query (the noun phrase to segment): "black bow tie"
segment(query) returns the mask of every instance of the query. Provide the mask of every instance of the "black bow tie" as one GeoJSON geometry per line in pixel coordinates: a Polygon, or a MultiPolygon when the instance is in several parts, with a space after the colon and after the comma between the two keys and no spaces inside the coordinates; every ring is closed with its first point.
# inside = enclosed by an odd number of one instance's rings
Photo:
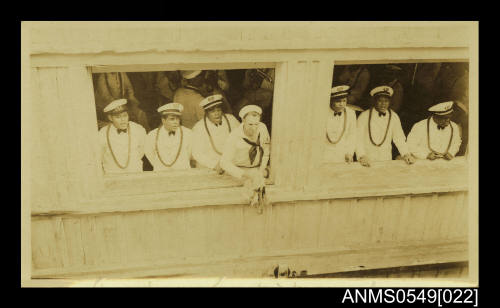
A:
{"type": "Polygon", "coordinates": [[[118,134],[125,133],[127,133],[127,129],[117,129],[118,134]]]}
{"type": "Polygon", "coordinates": [[[342,112],[334,112],[334,116],[341,116],[342,112]]]}
{"type": "Polygon", "coordinates": [[[378,112],[379,116],[379,117],[386,116],[386,112],[378,112]]]}
{"type": "Polygon", "coordinates": [[[175,131],[170,131],[168,132],[169,136],[172,135],[176,136],[175,135],[175,131]]]}
{"type": "MultiPolygon", "coordinates": [[[[250,145],[251,145],[251,148],[249,150],[249,155],[250,163],[253,164],[259,150],[257,149],[260,149],[261,153],[263,153],[263,149],[260,144],[260,135],[259,133],[257,140],[257,142],[252,142],[248,139],[247,138],[243,138],[244,141],[250,145]]],[[[262,154],[260,157],[259,166],[262,159],[262,154]]]]}
{"type": "Polygon", "coordinates": [[[444,130],[446,126],[444,125],[439,125],[437,126],[439,130],[443,130],[442,129],[444,130]]]}

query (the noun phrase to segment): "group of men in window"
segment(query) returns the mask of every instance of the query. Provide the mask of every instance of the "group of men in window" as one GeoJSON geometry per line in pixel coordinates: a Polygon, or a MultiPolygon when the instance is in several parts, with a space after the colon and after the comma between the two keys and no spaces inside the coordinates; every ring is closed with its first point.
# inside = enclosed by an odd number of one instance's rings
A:
{"type": "MultiPolygon", "coordinates": [[[[102,164],[105,173],[142,172],[144,155],[155,171],[176,169],[209,168],[220,174],[226,172],[239,178],[246,176],[239,168],[259,167],[262,176],[267,174],[270,136],[266,124],[261,122],[269,107],[264,113],[262,104],[254,104],[244,97],[240,100],[239,115],[244,125],[229,111],[236,107],[229,104],[224,91],[215,89],[207,90],[206,76],[199,71],[180,71],[184,85],[171,92],[173,102],[168,100],[156,110],[160,123],[155,129],[150,128],[151,121],[138,106],[131,86],[123,86],[130,83],[126,74],[102,75],[97,79],[97,83],[118,83],[121,93],[111,93],[115,86],[106,86],[110,95],[101,95],[103,87],[96,88],[96,105],[101,106],[106,96],[109,101],[102,109],[99,123],[101,140],[102,164]],[[226,148],[229,139],[233,147],[226,148]],[[244,118],[251,114],[247,122],[244,118]]],[[[372,106],[357,116],[355,112],[362,110],[349,101],[356,98],[354,89],[348,85],[332,87],[330,109],[326,128],[324,160],[328,162],[350,162],[357,160],[364,166],[369,166],[372,161],[392,160],[393,142],[400,153],[398,157],[410,164],[416,159],[451,159],[457,154],[461,143],[461,134],[457,124],[450,120],[453,115],[454,101],[443,102],[428,109],[434,115],[415,124],[406,138],[397,112],[392,107],[395,90],[387,85],[374,87],[369,93],[372,100],[372,106]]],[[[252,87],[257,89],[274,78],[258,70],[260,79],[252,87]]],[[[219,88],[228,89],[222,79],[218,79],[219,88]]],[[[248,69],[245,74],[250,83],[253,76],[248,69]]]]}
{"type": "Polygon", "coordinates": [[[203,118],[195,123],[192,129],[186,127],[182,121],[185,110],[184,105],[176,102],[163,105],[157,109],[163,124],[147,133],[143,126],[130,120],[128,103],[127,99],[120,99],[112,101],[103,110],[110,123],[99,130],[102,167],[105,174],[116,173],[143,172],[143,158],[144,154],[156,171],[190,169],[193,158],[196,162],[196,167],[212,169],[221,174],[225,172],[239,179],[250,178],[255,181],[262,182],[264,178],[268,176],[268,168],[270,145],[270,136],[265,124],[261,122],[262,108],[256,105],[246,105],[239,111],[239,116],[242,120],[242,124],[231,114],[223,112],[221,106],[224,102],[222,95],[216,94],[201,99],[198,104],[204,112],[203,118]]]}
{"type": "Polygon", "coordinates": [[[370,166],[370,162],[392,160],[392,142],[396,145],[400,157],[408,164],[413,164],[416,159],[426,159],[433,160],[441,158],[451,160],[457,153],[461,144],[461,136],[457,124],[450,120],[453,114],[454,101],[441,102],[427,109],[432,115],[414,124],[407,138],[403,131],[400,119],[397,113],[390,108],[391,101],[394,91],[391,86],[380,86],[373,88],[370,92],[373,104],[369,109],[365,110],[356,118],[355,111],[348,106],[348,99],[350,87],[346,85],[332,87],[330,105],[331,109],[327,119],[324,158],[324,162],[352,162],[355,156],[362,166],[370,166]]]}
{"type": "MultiPolygon", "coordinates": [[[[377,86],[386,85],[393,89],[393,94],[391,98],[391,109],[398,114],[401,121],[403,131],[407,136],[415,124],[428,116],[428,109],[437,102],[454,101],[454,111],[451,118],[459,127],[462,133],[462,143],[457,155],[464,155],[467,149],[468,141],[468,85],[469,81],[468,62],[436,62],[434,63],[395,63],[389,64],[335,65],[332,85],[350,85],[350,92],[348,96],[348,105],[355,110],[357,115],[362,111],[371,108],[373,99],[370,95],[370,91],[377,86]]],[[[397,156],[396,146],[393,150],[393,158],[397,156]]]]}

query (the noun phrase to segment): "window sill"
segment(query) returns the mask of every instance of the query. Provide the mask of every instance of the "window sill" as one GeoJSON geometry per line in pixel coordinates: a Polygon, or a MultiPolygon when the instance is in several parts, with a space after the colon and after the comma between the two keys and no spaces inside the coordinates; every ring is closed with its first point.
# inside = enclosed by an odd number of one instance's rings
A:
{"type": "Polygon", "coordinates": [[[402,160],[397,160],[382,162],[373,162],[370,167],[363,167],[359,163],[347,164],[326,164],[322,166],[320,174],[322,180],[320,189],[330,195],[352,197],[375,196],[393,194],[416,194],[468,190],[468,162],[466,157],[457,157],[450,161],[440,160],[433,161],[425,160],[417,160],[413,165],[408,165],[402,160]]]}
{"type": "MultiPolygon", "coordinates": [[[[418,161],[413,165],[407,165],[402,161],[373,162],[371,167],[363,167],[359,163],[347,164],[325,164],[318,175],[322,177],[322,186],[296,191],[292,191],[271,184],[267,189],[269,200],[274,203],[279,202],[346,198],[356,198],[463,191],[468,191],[468,165],[465,157],[458,157],[451,161],[418,161]]],[[[46,212],[33,212],[32,216],[86,215],[95,214],[160,210],[215,205],[232,205],[247,204],[249,200],[244,189],[239,181],[226,175],[220,176],[206,170],[194,170],[167,172],[160,177],[156,173],[132,174],[106,177],[105,181],[110,192],[102,198],[83,202],[78,205],[78,211],[73,208],[46,212]],[[151,185],[144,188],[146,184],[151,185]]]]}

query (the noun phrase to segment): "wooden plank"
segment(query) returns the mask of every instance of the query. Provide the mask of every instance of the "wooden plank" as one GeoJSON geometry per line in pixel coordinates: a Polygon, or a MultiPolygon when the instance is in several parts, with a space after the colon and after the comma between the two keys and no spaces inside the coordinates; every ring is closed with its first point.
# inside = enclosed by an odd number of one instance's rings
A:
{"type": "Polygon", "coordinates": [[[383,236],[384,228],[383,221],[381,221],[384,214],[384,206],[385,198],[381,197],[378,197],[373,199],[362,199],[365,201],[371,200],[370,210],[369,210],[372,214],[370,218],[365,225],[370,235],[370,241],[373,243],[380,243],[383,236]]]}
{"type": "Polygon", "coordinates": [[[55,244],[56,252],[60,257],[61,262],[60,266],[64,267],[68,267],[70,262],[69,259],[67,244],[67,240],[64,227],[63,222],[61,217],[57,217],[57,218],[50,220],[53,225],[52,229],[54,233],[54,240],[55,244]]]}
{"type": "Polygon", "coordinates": [[[184,210],[180,209],[172,209],[164,211],[154,211],[154,222],[157,227],[159,242],[158,244],[160,249],[160,259],[175,258],[181,257],[184,253],[184,230],[185,226],[184,221],[184,210]]]}
{"type": "MultiPolygon", "coordinates": [[[[106,212],[120,212],[188,207],[221,204],[243,204],[249,202],[243,195],[242,187],[211,189],[198,191],[158,193],[142,195],[127,195],[126,191],[120,190],[120,196],[108,196],[104,193],[97,199],[80,204],[78,208],[68,208],[63,205],[58,205],[51,210],[33,210],[33,215],[57,215],[66,213],[71,215],[88,214],[96,214],[106,212]]],[[[352,170],[345,172],[339,164],[339,171],[335,173],[335,177],[330,176],[328,181],[321,187],[314,191],[294,191],[285,186],[281,186],[277,183],[269,186],[268,195],[271,202],[278,202],[308,200],[317,200],[341,198],[369,197],[412,194],[423,194],[433,192],[442,192],[463,191],[468,189],[468,184],[461,186],[443,180],[442,184],[422,182],[417,186],[411,185],[413,180],[402,180],[398,184],[402,187],[395,187],[391,184],[381,187],[370,180],[366,180],[364,176],[373,177],[372,171],[365,173],[364,169],[358,169],[354,164],[352,170]],[[356,183],[345,179],[356,178],[356,183]],[[345,185],[351,183],[349,187],[345,185]]],[[[436,164],[433,169],[424,168],[412,171],[418,173],[422,177],[431,176],[435,171],[428,173],[430,169],[444,173],[449,171],[448,165],[436,164]]],[[[143,178],[138,176],[126,175],[130,177],[130,183],[134,183],[135,187],[140,187],[145,184],[143,178]]],[[[398,168],[399,161],[391,161],[380,164],[377,168],[388,169],[398,168]]],[[[457,162],[452,163],[457,167],[467,162],[456,157],[457,162]]],[[[154,182],[155,174],[154,174],[145,182],[154,182]]],[[[400,169],[403,175],[408,169],[400,169]]],[[[286,173],[277,176],[287,178],[286,173]]],[[[158,177],[156,181],[162,181],[158,177]]],[[[277,170],[277,172],[286,172],[277,170]]]]}
{"type": "Polygon", "coordinates": [[[396,230],[393,234],[392,240],[396,241],[403,241],[408,238],[407,237],[409,234],[408,221],[414,218],[410,216],[411,206],[412,208],[411,200],[412,196],[403,196],[404,200],[402,204],[400,206],[400,215],[398,219],[399,223],[396,225],[398,226],[396,230]]]}
{"type": "Polygon", "coordinates": [[[422,235],[422,240],[429,240],[438,238],[438,231],[442,222],[444,218],[442,212],[442,208],[440,200],[440,194],[434,193],[428,200],[428,201],[425,205],[425,210],[426,212],[424,221],[425,225],[422,235]]]}
{"type": "Polygon", "coordinates": [[[406,240],[420,240],[423,238],[424,230],[428,223],[427,217],[431,217],[429,216],[432,215],[432,211],[427,211],[427,205],[431,197],[427,195],[421,196],[414,196],[411,198],[411,202],[409,215],[410,219],[406,221],[407,225],[406,240]]]}
{"type": "Polygon", "coordinates": [[[384,198],[383,201],[382,209],[379,215],[377,215],[377,220],[379,224],[382,228],[382,233],[379,238],[381,242],[388,242],[395,241],[396,235],[398,231],[400,223],[406,223],[402,219],[401,215],[401,211],[404,205],[405,199],[404,197],[390,197],[388,198],[384,198]]]}
{"type": "Polygon", "coordinates": [[[448,238],[449,232],[450,227],[449,226],[455,223],[456,215],[456,210],[459,205],[457,202],[463,194],[459,192],[460,193],[439,194],[439,205],[442,210],[442,219],[439,227],[437,230],[437,236],[444,239],[448,238]]]}
{"type": "Polygon", "coordinates": [[[368,48],[324,50],[309,49],[306,54],[302,51],[281,51],[277,50],[253,51],[228,51],[223,54],[218,53],[216,58],[212,52],[198,51],[187,58],[185,52],[175,52],[163,53],[152,51],[139,54],[132,53],[122,54],[87,54],[81,53],[76,56],[70,55],[53,54],[35,55],[31,57],[32,67],[88,66],[96,67],[96,72],[143,71],[143,67],[147,67],[148,71],[166,70],[229,69],[238,69],[242,67],[252,66],[252,63],[257,63],[255,67],[265,67],[261,63],[279,64],[281,62],[293,60],[299,58],[307,59],[328,58],[335,60],[338,65],[359,64],[377,64],[396,63],[465,62],[469,60],[469,53],[467,48],[456,47],[448,48],[421,48],[388,48],[378,49],[368,48]]]}
{"type": "Polygon", "coordinates": [[[328,218],[329,212],[329,205],[330,201],[327,201],[323,200],[321,201],[320,202],[320,218],[318,226],[317,239],[317,248],[321,248],[324,247],[325,243],[328,238],[328,231],[329,225],[328,227],[329,222],[328,218]]]}
{"type": "Polygon", "coordinates": [[[82,244],[82,237],[81,233],[80,219],[76,218],[64,218],[62,221],[65,234],[67,234],[66,238],[67,258],[67,267],[80,267],[84,265],[84,252],[82,244]]]}
{"type": "Polygon", "coordinates": [[[314,248],[318,246],[317,239],[318,241],[318,224],[321,220],[321,201],[319,202],[300,202],[296,203],[294,216],[295,218],[294,225],[295,243],[294,247],[299,249],[304,248],[314,248]]]}
{"type": "Polygon", "coordinates": [[[97,163],[99,150],[98,149],[99,142],[97,132],[98,131],[95,107],[95,102],[92,78],[88,68],[83,67],[70,67],[66,68],[68,80],[66,84],[67,102],[71,109],[68,118],[72,120],[69,127],[75,127],[72,131],[74,135],[70,142],[74,151],[71,155],[71,166],[78,166],[75,171],[76,184],[80,189],[81,198],[86,199],[92,198],[99,194],[103,187],[102,175],[102,171],[97,163]],[[73,120],[72,114],[79,114],[77,118],[73,120]],[[80,93],[76,97],[74,93],[80,93]]]}
{"type": "Polygon", "coordinates": [[[458,234],[457,226],[459,222],[459,218],[461,217],[461,209],[463,205],[464,201],[464,197],[465,193],[464,194],[463,192],[456,195],[456,199],[454,204],[449,203],[450,209],[450,214],[448,224],[447,222],[446,227],[443,231],[443,236],[447,239],[455,238],[459,237],[458,234]]]}
{"type": "Polygon", "coordinates": [[[272,122],[274,127],[271,144],[271,174],[277,186],[286,186],[287,176],[287,169],[283,163],[286,162],[288,151],[288,138],[289,132],[287,127],[291,125],[287,118],[287,114],[288,94],[287,90],[288,78],[288,62],[282,62],[277,65],[275,72],[276,80],[274,88],[273,101],[273,111],[272,122]],[[272,146],[276,144],[281,146],[272,146]]]}
{"type": "Polygon", "coordinates": [[[372,229],[375,225],[373,219],[375,212],[375,208],[377,204],[377,199],[371,198],[364,198],[360,199],[350,207],[348,234],[349,234],[349,244],[355,244],[371,242],[372,240],[372,229]]]}
{"type": "Polygon", "coordinates": [[[392,48],[412,48],[425,47],[429,49],[463,47],[469,47],[474,24],[470,22],[425,23],[407,22],[392,23],[386,22],[256,22],[211,22],[155,23],[146,26],[142,24],[108,23],[104,24],[96,22],[83,24],[58,22],[60,23],[44,24],[39,22],[32,25],[31,54],[76,54],[80,53],[103,54],[137,53],[144,56],[144,52],[155,51],[167,55],[171,52],[180,51],[184,52],[195,50],[211,52],[219,55],[228,50],[281,50],[314,49],[318,50],[343,48],[348,49],[369,48],[373,49],[392,48]],[[126,44],[132,37],[136,44],[126,44]],[[150,35],[143,35],[145,30],[150,35]],[[380,41],[380,36],[387,39],[380,41]]]}
{"type": "Polygon", "coordinates": [[[167,192],[188,191],[210,189],[242,186],[242,182],[228,175],[219,175],[212,171],[201,169],[195,169],[191,170],[173,171],[139,173],[114,176],[106,176],[104,179],[104,185],[103,189],[106,196],[110,197],[132,195],[139,195],[156,193],[160,191],[163,193],[167,192]]]}
{"type": "Polygon", "coordinates": [[[419,160],[413,165],[408,166],[403,161],[399,160],[387,162],[374,162],[370,168],[362,167],[359,163],[349,164],[323,164],[321,170],[322,182],[324,187],[330,187],[342,191],[349,191],[370,189],[372,191],[402,188],[406,188],[408,193],[416,193],[413,191],[426,186],[430,192],[435,187],[439,187],[445,184],[451,187],[469,187],[467,176],[468,168],[468,163],[464,157],[459,157],[451,161],[434,162],[419,160]],[[356,182],[351,181],[352,178],[357,178],[356,182]]]}
{"type": "MultiPolygon", "coordinates": [[[[478,222],[477,220],[474,222],[470,220],[469,219],[470,212],[469,210],[470,206],[475,206],[473,205],[468,203],[468,193],[464,193],[465,195],[463,200],[464,201],[458,204],[462,205],[458,208],[460,214],[457,225],[458,229],[457,235],[461,237],[468,237],[470,230],[469,232],[470,225],[471,225],[475,224],[477,227],[478,222]]],[[[477,219],[477,215],[476,218],[477,219]]]]}
{"type": "Polygon", "coordinates": [[[310,107],[303,103],[310,100],[310,95],[313,78],[311,61],[299,60],[291,63],[291,72],[293,75],[289,77],[291,81],[289,90],[291,94],[289,98],[289,108],[293,112],[289,116],[288,121],[295,123],[291,129],[291,137],[292,151],[293,155],[289,155],[291,159],[290,164],[285,166],[290,168],[293,173],[291,176],[292,182],[291,188],[295,190],[303,190],[307,179],[308,167],[306,157],[310,147],[303,146],[309,142],[308,129],[314,120],[310,115],[310,107]],[[296,125],[302,122],[306,125],[296,125]]]}
{"type": "Polygon", "coordinates": [[[309,145],[306,157],[302,158],[306,161],[307,178],[305,180],[306,189],[310,190],[320,186],[322,178],[318,173],[321,168],[324,146],[324,130],[327,118],[325,116],[329,109],[330,94],[333,76],[333,61],[328,58],[321,58],[320,60],[311,62],[314,68],[314,75],[309,79],[314,80],[311,86],[309,103],[308,106],[309,116],[312,120],[308,126],[308,132],[307,136],[309,145]]]}
{"type": "MultiPolygon", "coordinates": [[[[210,225],[210,230],[208,233],[207,242],[211,249],[210,250],[215,256],[224,255],[233,255],[237,256],[241,254],[242,247],[247,245],[243,242],[246,238],[241,220],[242,208],[249,206],[241,205],[238,206],[222,206],[210,209],[214,212],[213,213],[210,225]]],[[[263,219],[262,214],[259,218],[263,219]]]]}
{"type": "Polygon", "coordinates": [[[241,255],[249,255],[262,253],[268,249],[267,242],[268,233],[267,231],[271,224],[268,224],[268,216],[272,215],[272,207],[265,209],[264,214],[258,214],[256,209],[252,208],[247,205],[242,205],[241,207],[243,218],[243,232],[242,237],[245,242],[241,249],[241,255]]]}
{"type": "Polygon", "coordinates": [[[448,267],[446,268],[442,268],[438,269],[438,271],[436,277],[441,278],[460,278],[462,269],[461,267],[448,267]]]}
{"type": "Polygon", "coordinates": [[[127,242],[127,260],[132,263],[153,261],[154,253],[154,227],[151,223],[149,213],[141,212],[136,213],[131,213],[123,216],[120,223],[122,224],[125,229],[125,234],[127,242]]]}
{"type": "Polygon", "coordinates": [[[304,72],[300,69],[304,69],[304,65],[299,64],[298,61],[290,61],[287,66],[287,79],[286,90],[287,94],[286,98],[287,100],[286,104],[280,108],[285,112],[279,114],[280,116],[285,118],[284,135],[279,146],[284,146],[283,151],[283,155],[280,160],[280,164],[284,164],[283,173],[278,176],[280,180],[278,186],[287,187],[292,190],[297,189],[297,184],[300,179],[296,179],[299,177],[297,167],[297,155],[290,155],[290,153],[296,153],[297,149],[298,140],[296,139],[298,130],[296,123],[296,119],[301,112],[300,103],[296,96],[299,95],[299,89],[301,89],[304,76],[304,72]]]}
{"type": "Polygon", "coordinates": [[[225,63],[224,62],[218,63],[172,63],[164,64],[159,62],[154,64],[126,65],[99,65],[91,67],[91,72],[94,73],[121,72],[144,72],[165,71],[188,70],[217,70],[240,69],[272,68],[276,67],[276,62],[257,62],[225,63]]]}
{"type": "Polygon", "coordinates": [[[321,235],[320,242],[320,247],[330,247],[336,249],[343,249],[349,242],[351,235],[350,230],[352,226],[350,219],[351,212],[351,208],[355,206],[356,200],[338,199],[340,200],[331,200],[327,202],[327,216],[326,231],[321,235]]]}
{"type": "Polygon", "coordinates": [[[269,241],[270,239],[270,251],[274,251],[284,249],[289,249],[293,245],[292,238],[294,215],[294,211],[295,203],[280,203],[278,204],[273,204],[272,221],[271,231],[269,241]]]}
{"type": "Polygon", "coordinates": [[[87,136],[78,134],[85,126],[85,122],[81,123],[79,109],[74,107],[79,105],[78,100],[74,98],[76,93],[86,96],[86,93],[77,88],[68,68],[63,67],[61,68],[56,68],[55,76],[56,80],[57,93],[59,111],[58,127],[53,126],[52,131],[60,137],[58,147],[56,148],[58,156],[64,158],[56,162],[61,166],[62,176],[67,186],[66,190],[69,195],[66,199],[81,200],[83,196],[81,184],[79,180],[79,172],[85,171],[86,167],[81,157],[82,149],[87,145],[80,145],[78,141],[87,136]]]}
{"type": "Polygon", "coordinates": [[[84,265],[89,266],[100,266],[100,262],[102,259],[101,254],[103,253],[101,245],[102,241],[98,238],[97,234],[96,226],[95,222],[96,218],[95,216],[86,216],[81,218],[80,223],[81,232],[80,230],[81,237],[84,253],[84,265]]]}
{"type": "Polygon", "coordinates": [[[83,278],[98,277],[117,278],[148,277],[172,275],[188,275],[192,277],[230,277],[225,273],[232,273],[236,277],[261,277],[272,276],[272,268],[277,264],[288,264],[292,270],[305,269],[310,275],[325,273],[343,272],[361,269],[360,265],[365,269],[384,268],[398,266],[420,265],[434,263],[461,262],[467,259],[466,243],[462,242],[454,243],[438,242],[426,245],[405,246],[395,245],[365,245],[359,250],[337,251],[304,250],[301,254],[295,254],[291,251],[282,251],[277,254],[234,259],[213,259],[209,260],[205,257],[191,258],[172,260],[164,260],[160,262],[137,264],[129,264],[125,266],[113,266],[64,269],[41,269],[34,271],[34,278],[55,277],[73,277],[83,278]]]}
{"type": "Polygon", "coordinates": [[[52,189],[46,189],[49,195],[53,190],[55,199],[53,203],[41,205],[43,207],[56,207],[62,205],[61,198],[64,198],[64,181],[60,175],[62,173],[61,164],[64,160],[61,156],[64,152],[57,151],[57,143],[61,143],[60,139],[53,130],[55,126],[52,124],[57,117],[53,115],[60,114],[57,95],[56,78],[57,69],[39,69],[37,74],[39,87],[40,91],[39,96],[33,99],[34,104],[41,109],[35,109],[36,115],[39,124],[38,126],[32,125],[33,129],[40,127],[46,127],[46,129],[39,130],[40,145],[39,149],[43,156],[38,159],[44,159],[44,162],[40,161],[34,161],[36,163],[45,165],[45,169],[39,170],[33,177],[35,181],[34,185],[41,185],[38,187],[44,187],[43,183],[46,183],[47,187],[52,187],[52,189]]]}
{"type": "Polygon", "coordinates": [[[210,208],[193,208],[188,210],[187,209],[183,210],[185,217],[183,238],[184,246],[184,256],[189,257],[203,256],[204,254],[212,243],[209,243],[207,234],[209,231],[210,208]]]}
{"type": "MultiPolygon", "coordinates": [[[[23,150],[25,146],[30,147],[30,162],[29,166],[25,164],[21,166],[31,170],[30,186],[22,185],[23,192],[29,186],[31,195],[31,210],[38,211],[46,208],[51,204],[56,204],[56,199],[55,190],[47,188],[51,181],[44,179],[49,177],[49,161],[46,147],[42,147],[42,134],[47,132],[38,128],[38,126],[24,123],[23,128],[29,127],[31,138],[27,141],[25,145],[23,141],[23,150]]],[[[31,69],[31,100],[25,108],[29,109],[23,115],[29,114],[32,117],[28,123],[33,123],[33,119],[40,119],[43,115],[44,109],[39,101],[40,95],[40,90],[39,73],[37,68],[31,69]]]]}
{"type": "Polygon", "coordinates": [[[54,268],[62,268],[62,258],[61,253],[57,249],[55,238],[54,222],[50,220],[40,220],[32,223],[31,241],[32,249],[32,270],[54,268]]]}
{"type": "Polygon", "coordinates": [[[101,253],[100,255],[99,264],[120,264],[122,259],[120,246],[120,242],[123,238],[119,231],[121,231],[117,225],[117,217],[110,215],[95,216],[96,238],[98,239],[100,246],[99,248],[101,253]]]}

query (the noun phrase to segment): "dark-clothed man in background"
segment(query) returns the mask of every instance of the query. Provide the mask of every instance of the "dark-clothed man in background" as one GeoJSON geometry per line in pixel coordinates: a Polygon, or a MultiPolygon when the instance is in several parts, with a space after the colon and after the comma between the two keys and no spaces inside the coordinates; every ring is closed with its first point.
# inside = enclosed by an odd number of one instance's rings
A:
{"type": "Polygon", "coordinates": [[[333,80],[333,85],[348,85],[350,88],[347,98],[348,104],[347,106],[356,111],[362,111],[369,108],[371,106],[369,101],[365,97],[371,78],[370,72],[365,65],[340,65],[335,67],[334,71],[333,80]]]}
{"type": "Polygon", "coordinates": [[[141,108],[146,114],[150,128],[154,128],[159,126],[161,122],[161,119],[157,111],[160,106],[173,102],[174,91],[180,86],[180,74],[176,71],[160,71],[158,72],[139,72],[127,73],[134,89],[135,96],[141,103],[141,108]]]}
{"type": "Polygon", "coordinates": [[[257,105],[262,109],[263,113],[261,121],[265,124],[268,129],[271,130],[272,111],[272,107],[274,88],[274,69],[246,69],[242,84],[243,96],[239,101],[235,109],[239,110],[247,105],[257,105]]]}
{"type": "MultiPolygon", "coordinates": [[[[207,81],[206,76],[206,72],[199,70],[192,71],[180,71],[183,79],[183,86],[175,91],[174,97],[174,101],[183,105],[185,110],[182,114],[182,125],[191,129],[204,115],[204,109],[198,104],[206,97],[216,94],[222,94],[207,81]]],[[[225,101],[224,109],[230,109],[225,101]]]]}
{"type": "Polygon", "coordinates": [[[149,131],[149,123],[145,112],[141,109],[142,107],[139,101],[135,96],[133,87],[126,73],[122,72],[113,72],[111,73],[107,73],[95,74],[97,75],[95,83],[95,94],[96,108],[99,128],[105,126],[107,120],[105,114],[104,116],[103,108],[113,101],[122,98],[127,99],[128,103],[128,112],[131,121],[133,121],[139,124],[149,131]]]}

